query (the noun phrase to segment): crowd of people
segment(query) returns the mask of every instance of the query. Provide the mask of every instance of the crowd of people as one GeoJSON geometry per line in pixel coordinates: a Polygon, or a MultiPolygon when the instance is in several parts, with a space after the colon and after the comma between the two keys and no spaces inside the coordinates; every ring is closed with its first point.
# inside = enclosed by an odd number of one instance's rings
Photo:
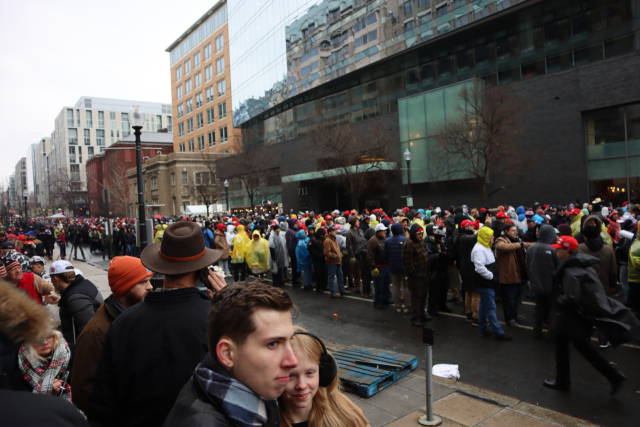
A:
{"type": "MultiPolygon", "coordinates": [[[[55,257],[49,240],[66,247],[66,236],[82,246],[86,229],[91,253],[103,250],[99,235],[107,220],[97,217],[48,223],[44,220],[0,228],[1,264],[0,308],[15,307],[0,315],[2,343],[2,389],[63,397],[77,407],[77,422],[103,426],[255,425],[299,427],[329,425],[364,427],[369,424],[360,410],[340,390],[336,363],[318,337],[292,323],[296,308],[283,287],[285,283],[337,299],[355,293],[371,299],[375,310],[393,306],[397,313],[408,314],[412,325],[420,327],[442,312],[451,312],[448,302],[464,307],[467,322],[478,328],[479,336],[510,342],[514,337],[498,323],[496,301],[501,301],[507,328],[525,320],[518,310],[525,291],[535,298],[534,338],[542,338],[545,324],[556,345],[556,378],[543,383],[549,388],[569,390],[569,342],[609,381],[615,394],[626,378],[589,344],[595,327],[601,349],[637,340],[640,330],[640,243],[637,239],[638,204],[614,208],[598,200],[582,207],[541,205],[471,209],[464,205],[446,208],[347,211],[258,214],[209,218],[162,218],[154,228],[154,242],[138,254],[130,220],[116,218],[114,231],[133,234],[133,239],[108,240],[115,255],[107,271],[111,293],[107,298],[66,259],[62,247],[47,271],[46,264],[55,257]],[[58,306],[60,325],[52,325],[49,315],[42,306],[58,306]],[[154,290],[150,282],[153,273],[163,277],[162,286],[154,290]],[[623,292],[623,302],[616,300],[618,281],[623,292]]],[[[14,395],[9,398],[19,409],[30,403],[14,395]]]]}

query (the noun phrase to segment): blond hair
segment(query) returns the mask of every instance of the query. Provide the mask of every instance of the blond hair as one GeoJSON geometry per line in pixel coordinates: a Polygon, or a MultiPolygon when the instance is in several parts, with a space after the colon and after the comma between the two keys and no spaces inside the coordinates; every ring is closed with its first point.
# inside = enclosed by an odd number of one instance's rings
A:
{"type": "Polygon", "coordinates": [[[25,351],[29,360],[38,360],[45,361],[51,357],[52,357],[56,350],[60,344],[62,336],[61,332],[53,329],[52,334],[54,338],[51,347],[51,354],[49,358],[39,355],[35,348],[34,348],[32,344],[25,344],[25,351]]]}
{"type": "MultiPolygon", "coordinates": [[[[369,424],[361,410],[346,396],[342,392],[337,375],[333,382],[327,387],[319,387],[312,401],[312,408],[308,427],[365,427],[369,424]]],[[[304,355],[319,364],[323,351],[322,346],[314,339],[306,335],[296,334],[292,340],[292,345],[295,355],[304,355]]],[[[282,427],[291,427],[292,422],[285,406],[280,397],[279,402],[282,427]]],[[[295,332],[306,332],[306,330],[298,326],[294,326],[295,332]]]]}

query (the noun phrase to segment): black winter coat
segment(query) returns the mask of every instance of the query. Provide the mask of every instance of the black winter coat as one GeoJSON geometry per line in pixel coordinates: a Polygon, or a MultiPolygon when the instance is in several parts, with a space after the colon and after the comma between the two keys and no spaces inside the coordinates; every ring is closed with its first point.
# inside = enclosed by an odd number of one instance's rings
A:
{"type": "Polygon", "coordinates": [[[114,321],[108,331],[100,361],[96,373],[92,398],[95,420],[101,427],[148,426],[162,426],[181,389],[191,376],[194,370],[207,353],[208,344],[207,337],[208,315],[211,303],[197,288],[183,288],[149,293],[144,301],[128,309],[114,321]]]}
{"type": "Polygon", "coordinates": [[[64,427],[87,426],[89,425],[72,403],[57,396],[0,390],[0,402],[2,402],[2,408],[1,417],[3,426],[33,426],[64,427]]]}
{"type": "Polygon", "coordinates": [[[553,275],[557,269],[558,259],[556,250],[550,246],[556,242],[556,236],[553,228],[549,225],[543,225],[540,229],[538,242],[527,249],[526,256],[526,263],[530,278],[531,292],[535,295],[551,295],[553,291],[553,275]]]}
{"type": "Polygon", "coordinates": [[[65,339],[72,348],[75,348],[75,342],[89,321],[104,301],[102,296],[94,284],[79,274],[70,285],[61,293],[61,297],[58,304],[61,323],[61,331],[65,339]]]}
{"type": "Polygon", "coordinates": [[[465,291],[470,292],[476,290],[475,279],[475,267],[471,259],[471,253],[477,241],[477,235],[472,232],[462,230],[454,239],[454,243],[460,257],[459,261],[460,265],[460,271],[465,291]]]}

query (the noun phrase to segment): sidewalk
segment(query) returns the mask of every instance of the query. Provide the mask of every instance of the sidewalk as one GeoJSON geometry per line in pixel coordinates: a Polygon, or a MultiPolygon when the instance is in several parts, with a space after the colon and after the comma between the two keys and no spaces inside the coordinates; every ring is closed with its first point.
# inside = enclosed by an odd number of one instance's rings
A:
{"type": "MultiPolygon", "coordinates": [[[[595,426],[595,424],[513,398],[458,381],[450,380],[433,376],[433,402],[434,414],[439,416],[443,421],[441,426],[524,427],[575,426],[583,427],[595,426]]],[[[421,427],[417,420],[426,413],[426,396],[425,371],[418,368],[391,386],[369,398],[362,398],[355,394],[347,392],[346,395],[361,409],[372,427],[421,427]]],[[[111,294],[107,279],[108,260],[102,261],[102,256],[92,255],[85,253],[87,262],[70,260],[75,267],[81,270],[86,278],[94,283],[105,298],[111,294]]],[[[345,347],[343,345],[327,340],[323,340],[329,350],[335,351],[345,347]]]]}
{"type": "MultiPolygon", "coordinates": [[[[441,426],[522,427],[579,426],[595,426],[595,424],[529,403],[458,381],[433,376],[433,412],[443,420],[441,426]]],[[[417,420],[426,414],[426,372],[418,368],[391,386],[369,398],[362,398],[355,394],[345,393],[361,409],[372,427],[421,427],[417,420]]],[[[334,351],[345,347],[339,344],[324,340],[327,348],[334,351]]]]}

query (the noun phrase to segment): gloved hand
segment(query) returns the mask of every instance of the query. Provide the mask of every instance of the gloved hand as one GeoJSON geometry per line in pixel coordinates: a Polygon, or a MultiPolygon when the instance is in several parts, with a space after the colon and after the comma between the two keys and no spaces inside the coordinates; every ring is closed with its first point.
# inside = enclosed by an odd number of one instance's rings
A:
{"type": "Polygon", "coordinates": [[[374,277],[378,277],[379,275],[380,274],[378,269],[376,268],[372,270],[372,276],[374,277]]]}
{"type": "Polygon", "coordinates": [[[356,263],[357,262],[355,257],[350,257],[350,263],[351,265],[355,265],[356,263]]]}
{"type": "Polygon", "coordinates": [[[338,257],[337,253],[336,255],[335,253],[333,256],[334,259],[337,259],[338,257]]]}

